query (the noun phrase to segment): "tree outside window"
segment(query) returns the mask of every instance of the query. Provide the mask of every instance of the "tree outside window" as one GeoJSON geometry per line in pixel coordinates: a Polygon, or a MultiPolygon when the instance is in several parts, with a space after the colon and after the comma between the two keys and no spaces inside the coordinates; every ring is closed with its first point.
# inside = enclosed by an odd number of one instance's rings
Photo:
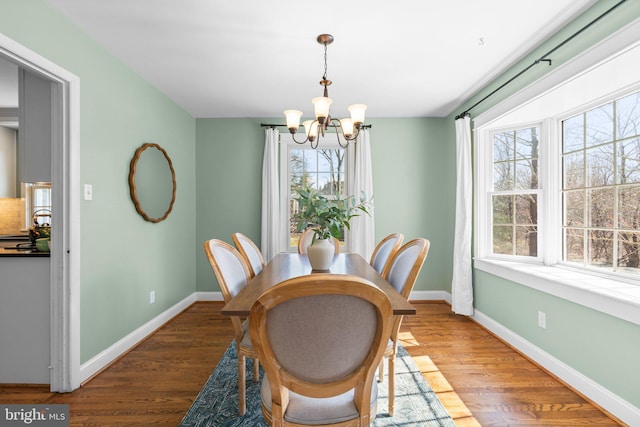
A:
{"type": "Polygon", "coordinates": [[[301,233],[297,231],[298,224],[295,220],[295,214],[299,211],[296,200],[301,189],[313,189],[329,199],[346,198],[345,169],[345,150],[341,148],[315,149],[305,148],[289,148],[289,224],[290,247],[296,247],[301,233]]]}
{"type": "Polygon", "coordinates": [[[640,91],[568,118],[562,122],[563,148],[563,259],[568,262],[617,271],[640,272],[640,91]]]}
{"type": "Polygon", "coordinates": [[[502,255],[512,255],[536,257],[538,253],[538,163],[539,128],[535,127],[500,132],[493,135],[493,182],[494,190],[491,194],[492,218],[492,253],[502,255]]]}

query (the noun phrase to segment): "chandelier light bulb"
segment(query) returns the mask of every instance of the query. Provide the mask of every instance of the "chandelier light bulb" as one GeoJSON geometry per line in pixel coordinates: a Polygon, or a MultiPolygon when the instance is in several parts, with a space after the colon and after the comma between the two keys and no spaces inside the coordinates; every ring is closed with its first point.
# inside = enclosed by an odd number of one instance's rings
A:
{"type": "Polygon", "coordinates": [[[320,124],[324,124],[324,122],[329,115],[329,109],[333,99],[327,97],[321,96],[323,97],[318,97],[311,99],[314,106],[315,116],[320,124]]]}
{"type": "Polygon", "coordinates": [[[363,104],[354,104],[350,106],[349,105],[348,109],[351,114],[351,118],[357,129],[365,120],[365,113],[367,106],[363,104]]]}
{"type": "Polygon", "coordinates": [[[286,122],[287,127],[291,133],[295,133],[298,129],[300,123],[300,119],[302,115],[302,111],[296,110],[287,110],[284,111],[286,122]]]}
{"type": "Polygon", "coordinates": [[[305,132],[310,142],[313,142],[316,138],[318,134],[318,122],[315,120],[307,120],[303,122],[304,129],[305,127],[305,132]]]}
{"type": "Polygon", "coordinates": [[[340,120],[340,122],[343,134],[346,138],[351,139],[354,133],[354,124],[352,119],[350,118],[344,118],[340,120]]]}

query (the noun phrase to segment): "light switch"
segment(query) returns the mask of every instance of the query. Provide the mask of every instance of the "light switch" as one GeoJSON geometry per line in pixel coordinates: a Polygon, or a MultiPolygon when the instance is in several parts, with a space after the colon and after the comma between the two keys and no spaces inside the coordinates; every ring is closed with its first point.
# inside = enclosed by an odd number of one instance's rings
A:
{"type": "Polygon", "coordinates": [[[93,193],[92,186],[91,184],[84,184],[84,200],[92,200],[93,193]]]}

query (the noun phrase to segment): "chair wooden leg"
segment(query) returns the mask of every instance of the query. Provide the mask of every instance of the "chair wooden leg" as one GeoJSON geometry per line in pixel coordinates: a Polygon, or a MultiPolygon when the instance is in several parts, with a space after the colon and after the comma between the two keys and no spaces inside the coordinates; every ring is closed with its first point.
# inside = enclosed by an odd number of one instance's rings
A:
{"type": "Polygon", "coordinates": [[[254,366],[253,374],[253,378],[256,383],[259,379],[259,360],[258,358],[254,358],[253,361],[253,368],[254,366]]]}
{"type": "Polygon", "coordinates": [[[395,353],[388,357],[389,362],[388,377],[389,381],[388,394],[388,412],[391,417],[394,413],[395,386],[395,358],[396,360],[395,353]]]}
{"type": "Polygon", "coordinates": [[[385,363],[384,356],[383,356],[380,362],[379,368],[378,371],[378,382],[382,382],[383,381],[384,373],[384,361],[385,363]]]}
{"type": "Polygon", "coordinates": [[[245,356],[238,355],[238,401],[239,415],[242,416],[246,413],[246,388],[245,379],[246,375],[245,356]]]}

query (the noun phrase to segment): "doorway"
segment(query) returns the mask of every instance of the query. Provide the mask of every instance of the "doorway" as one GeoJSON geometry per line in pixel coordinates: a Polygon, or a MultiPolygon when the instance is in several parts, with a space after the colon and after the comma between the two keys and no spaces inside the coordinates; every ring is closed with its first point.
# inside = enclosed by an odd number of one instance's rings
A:
{"type": "Polygon", "coordinates": [[[17,66],[51,81],[52,117],[51,158],[52,207],[56,214],[51,218],[52,236],[52,244],[50,262],[50,331],[51,391],[58,392],[72,391],[80,386],[80,329],[79,325],[80,253],[79,164],[80,159],[79,140],[79,78],[71,73],[4,35],[0,34],[0,56],[16,64],[17,66]]]}

